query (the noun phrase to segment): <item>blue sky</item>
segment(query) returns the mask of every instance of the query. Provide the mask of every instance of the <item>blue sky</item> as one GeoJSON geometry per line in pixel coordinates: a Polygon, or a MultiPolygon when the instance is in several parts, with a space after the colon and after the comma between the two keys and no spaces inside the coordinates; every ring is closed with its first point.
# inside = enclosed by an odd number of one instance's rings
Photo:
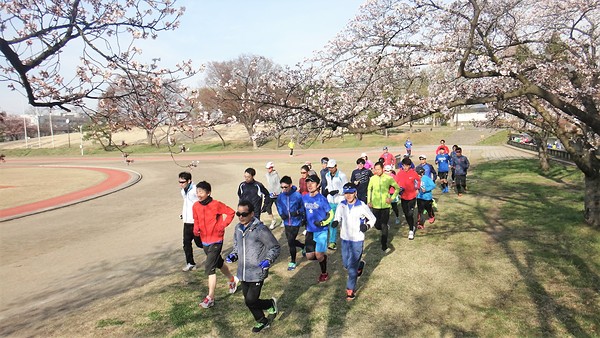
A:
{"type": "MultiPolygon", "coordinates": [[[[291,66],[312,55],[312,52],[321,48],[339,32],[358,12],[359,7],[366,0],[218,0],[180,0],[176,4],[186,7],[186,13],[182,18],[180,28],[172,32],[162,33],[157,39],[135,43],[143,49],[143,59],[149,62],[153,58],[160,58],[159,65],[164,68],[175,65],[178,61],[191,59],[196,67],[208,61],[221,61],[233,59],[242,54],[253,54],[268,57],[278,64],[291,66]]],[[[0,109],[12,114],[19,114],[29,107],[24,97],[7,89],[5,83],[0,83],[0,109]]]]}

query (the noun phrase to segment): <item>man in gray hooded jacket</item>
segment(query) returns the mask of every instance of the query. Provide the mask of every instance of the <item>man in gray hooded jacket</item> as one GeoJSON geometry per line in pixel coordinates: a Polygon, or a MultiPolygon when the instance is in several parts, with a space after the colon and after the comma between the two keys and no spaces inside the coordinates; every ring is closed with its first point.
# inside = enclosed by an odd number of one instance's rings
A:
{"type": "Polygon", "coordinates": [[[279,255],[281,250],[279,243],[270,230],[258,219],[254,217],[254,207],[252,203],[245,200],[240,200],[236,214],[239,218],[239,223],[235,228],[233,250],[227,257],[226,262],[231,263],[239,260],[237,270],[237,275],[241,282],[245,302],[257,322],[251,331],[258,332],[269,327],[278,312],[276,299],[259,299],[263,284],[268,275],[268,270],[279,255]],[[269,314],[269,318],[265,317],[264,310],[269,314]]]}

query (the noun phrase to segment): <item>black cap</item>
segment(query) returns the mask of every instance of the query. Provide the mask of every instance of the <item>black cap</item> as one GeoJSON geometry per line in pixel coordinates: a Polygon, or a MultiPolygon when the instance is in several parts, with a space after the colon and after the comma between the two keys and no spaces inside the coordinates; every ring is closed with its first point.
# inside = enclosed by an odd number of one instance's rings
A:
{"type": "Polygon", "coordinates": [[[306,178],[306,182],[314,182],[318,184],[320,183],[320,178],[316,175],[311,175],[306,178]]]}

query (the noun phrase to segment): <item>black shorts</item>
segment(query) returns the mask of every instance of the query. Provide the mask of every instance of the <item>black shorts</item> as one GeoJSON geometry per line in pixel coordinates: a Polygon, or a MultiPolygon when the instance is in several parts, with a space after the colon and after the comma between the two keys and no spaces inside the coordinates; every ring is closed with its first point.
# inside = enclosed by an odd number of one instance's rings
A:
{"type": "Polygon", "coordinates": [[[439,179],[447,179],[448,175],[448,172],[438,172],[438,175],[439,179]]]}
{"type": "Polygon", "coordinates": [[[225,262],[221,256],[222,247],[222,243],[215,243],[210,245],[203,247],[204,251],[207,256],[205,263],[205,271],[206,275],[210,275],[215,274],[217,268],[221,268],[225,262]]]}

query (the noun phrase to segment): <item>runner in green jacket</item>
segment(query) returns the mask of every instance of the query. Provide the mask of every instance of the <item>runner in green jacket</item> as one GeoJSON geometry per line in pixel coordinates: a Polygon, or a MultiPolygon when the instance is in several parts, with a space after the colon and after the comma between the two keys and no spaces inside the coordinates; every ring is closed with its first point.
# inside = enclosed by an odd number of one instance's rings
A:
{"type": "Polygon", "coordinates": [[[388,248],[387,240],[389,229],[388,222],[391,205],[391,201],[395,199],[400,192],[400,188],[393,178],[388,175],[384,175],[383,165],[381,162],[377,162],[374,166],[374,175],[370,179],[367,191],[367,198],[368,206],[373,209],[373,213],[376,217],[375,228],[382,232],[381,239],[382,250],[387,252],[388,248]],[[389,190],[392,186],[394,188],[394,192],[390,197],[389,190]]]}

